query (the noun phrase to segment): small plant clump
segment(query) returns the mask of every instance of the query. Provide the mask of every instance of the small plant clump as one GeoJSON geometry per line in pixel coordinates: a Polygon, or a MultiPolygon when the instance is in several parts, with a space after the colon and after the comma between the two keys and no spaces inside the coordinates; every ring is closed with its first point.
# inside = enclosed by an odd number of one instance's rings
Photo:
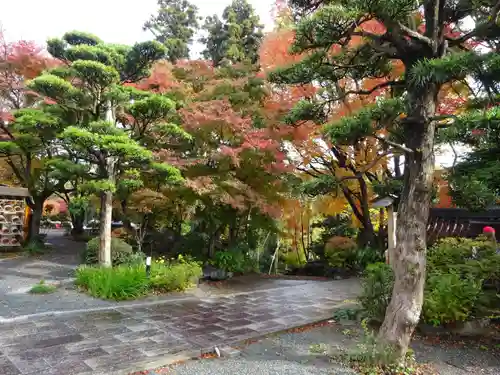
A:
{"type": "Polygon", "coordinates": [[[112,300],[127,300],[136,299],[151,293],[163,293],[177,291],[183,291],[194,285],[202,274],[201,266],[196,262],[188,258],[185,258],[180,255],[177,259],[169,260],[162,258],[157,259],[151,266],[150,275],[146,274],[146,268],[144,264],[123,264],[119,266],[111,268],[84,265],[78,268],[76,275],[76,284],[93,297],[112,300]]]}
{"type": "Polygon", "coordinates": [[[38,284],[34,285],[30,290],[29,293],[34,294],[49,294],[55,292],[57,289],[56,285],[46,284],[44,280],[41,280],[38,284]]]}

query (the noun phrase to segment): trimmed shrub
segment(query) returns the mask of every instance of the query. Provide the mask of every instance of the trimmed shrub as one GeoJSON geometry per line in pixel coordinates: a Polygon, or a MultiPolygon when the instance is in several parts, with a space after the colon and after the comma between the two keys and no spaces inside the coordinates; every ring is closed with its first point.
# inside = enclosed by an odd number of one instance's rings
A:
{"type": "MultiPolygon", "coordinates": [[[[124,263],[127,263],[129,259],[133,254],[133,250],[131,246],[121,239],[112,236],[111,241],[111,254],[112,262],[113,266],[117,266],[124,263]]],[[[98,258],[100,243],[99,237],[95,237],[88,242],[86,247],[82,255],[82,263],[89,265],[94,265],[98,263],[98,258]]]]}

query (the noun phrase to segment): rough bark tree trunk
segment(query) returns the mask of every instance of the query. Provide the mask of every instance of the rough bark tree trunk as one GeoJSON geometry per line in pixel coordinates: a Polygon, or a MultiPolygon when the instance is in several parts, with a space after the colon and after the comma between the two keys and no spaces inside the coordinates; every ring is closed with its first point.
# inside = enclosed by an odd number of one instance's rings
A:
{"type": "Polygon", "coordinates": [[[386,312],[384,321],[379,332],[379,339],[394,349],[395,360],[403,361],[413,332],[419,321],[423,302],[423,293],[425,281],[426,253],[426,232],[431,197],[434,168],[434,156],[433,152],[435,125],[431,118],[435,113],[438,87],[432,86],[417,92],[409,91],[408,96],[409,109],[405,127],[406,146],[414,151],[405,155],[405,182],[398,210],[398,220],[396,237],[397,241],[391,264],[395,275],[395,282],[391,300],[386,312]]]}
{"type": "Polygon", "coordinates": [[[38,197],[34,196],[33,199],[33,204],[30,204],[31,211],[31,216],[29,222],[28,239],[27,237],[28,242],[35,241],[39,240],[41,221],[43,214],[43,205],[46,199],[42,197],[38,197]]]}

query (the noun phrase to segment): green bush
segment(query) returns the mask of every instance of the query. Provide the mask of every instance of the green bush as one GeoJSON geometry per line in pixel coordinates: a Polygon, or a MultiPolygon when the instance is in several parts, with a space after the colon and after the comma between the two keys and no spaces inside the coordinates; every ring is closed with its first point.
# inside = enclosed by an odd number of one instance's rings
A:
{"type": "Polygon", "coordinates": [[[465,278],[453,273],[447,274],[435,273],[428,276],[424,296],[423,317],[426,322],[438,325],[445,323],[464,321],[471,317],[475,304],[482,292],[482,284],[483,280],[474,278],[470,276],[465,278]]]}
{"type": "Polygon", "coordinates": [[[254,272],[258,269],[258,265],[255,259],[254,259],[246,252],[241,249],[235,248],[237,249],[231,249],[224,251],[219,251],[216,253],[214,259],[210,262],[216,267],[222,269],[228,272],[239,273],[243,273],[254,272]]]}
{"type": "MultiPolygon", "coordinates": [[[[499,302],[498,291],[498,283],[500,279],[500,255],[496,253],[495,245],[480,237],[476,239],[458,238],[443,238],[429,249],[427,260],[427,275],[422,316],[424,321],[435,325],[463,321],[478,317],[491,315],[498,307],[499,302]],[[492,288],[485,288],[488,283],[492,288]]],[[[391,267],[382,263],[377,263],[367,267],[362,283],[363,290],[359,299],[368,317],[377,320],[382,320],[391,297],[394,279],[391,267]]]]}
{"type": "Polygon", "coordinates": [[[167,263],[161,261],[153,263],[151,269],[151,277],[150,279],[151,287],[157,291],[163,292],[178,291],[182,291],[194,285],[203,274],[202,269],[199,263],[179,256],[179,257],[176,261],[167,263]]]}
{"type": "Polygon", "coordinates": [[[480,237],[476,239],[449,237],[451,238],[444,238],[435,243],[428,251],[427,260],[428,268],[432,270],[438,270],[442,272],[448,272],[456,270],[457,266],[464,265],[470,262],[475,254],[477,259],[483,260],[496,256],[496,250],[495,246],[492,242],[485,240],[480,237]]]}
{"type": "Polygon", "coordinates": [[[76,284],[84,289],[91,295],[98,298],[116,300],[122,300],[135,299],[144,295],[153,290],[159,292],[182,291],[193,285],[202,275],[202,269],[198,262],[179,256],[178,259],[167,262],[163,259],[159,259],[152,264],[150,277],[147,276],[144,264],[127,265],[123,264],[117,267],[109,268],[90,266],[85,265],[78,268],[76,274],[76,284]]]}
{"type": "Polygon", "coordinates": [[[149,287],[149,281],[146,274],[144,266],[127,266],[124,265],[112,268],[85,266],[78,267],[76,274],[76,285],[82,287],[91,295],[98,298],[116,300],[123,300],[134,299],[147,294],[149,287]]]}
{"type": "MultiPolygon", "coordinates": [[[[131,246],[121,239],[113,237],[111,239],[111,254],[112,262],[113,266],[117,266],[128,262],[133,253],[133,250],[131,246]]],[[[86,247],[82,255],[82,263],[89,265],[94,265],[98,263],[98,258],[100,243],[99,237],[95,237],[88,242],[86,247]]]]}
{"type": "Polygon", "coordinates": [[[288,266],[295,267],[300,267],[304,265],[307,261],[304,253],[301,249],[297,255],[297,251],[290,251],[281,255],[281,259],[284,264],[288,266]]]}
{"type": "Polygon", "coordinates": [[[394,283],[394,276],[391,267],[385,263],[379,263],[371,264],[366,268],[362,282],[362,292],[359,298],[359,300],[368,318],[377,321],[383,321],[387,307],[390,301],[391,296],[394,283]]]}
{"type": "Polygon", "coordinates": [[[383,253],[377,249],[368,247],[361,248],[357,248],[355,252],[355,263],[356,269],[361,271],[366,269],[368,265],[385,261],[383,253]]]}

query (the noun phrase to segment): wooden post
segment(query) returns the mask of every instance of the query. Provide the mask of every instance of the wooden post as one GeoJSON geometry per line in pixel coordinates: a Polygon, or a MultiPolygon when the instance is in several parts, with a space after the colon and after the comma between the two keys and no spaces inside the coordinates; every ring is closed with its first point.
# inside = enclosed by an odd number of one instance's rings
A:
{"type": "Polygon", "coordinates": [[[394,212],[394,208],[392,204],[387,207],[388,219],[388,247],[386,257],[386,262],[391,265],[396,243],[396,230],[397,212],[394,212]]]}

